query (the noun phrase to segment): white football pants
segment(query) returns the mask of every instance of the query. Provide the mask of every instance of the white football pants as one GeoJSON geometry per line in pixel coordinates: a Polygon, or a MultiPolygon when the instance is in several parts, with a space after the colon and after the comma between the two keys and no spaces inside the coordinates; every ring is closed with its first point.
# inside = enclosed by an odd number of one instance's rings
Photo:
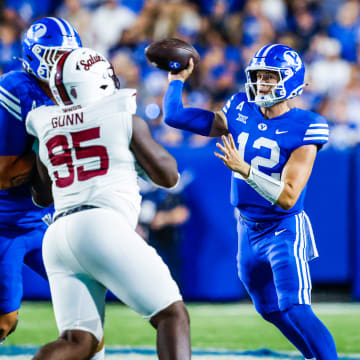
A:
{"type": "Polygon", "coordinates": [[[49,227],[45,235],[43,245],[43,257],[50,284],[54,312],[59,332],[72,329],[88,331],[101,341],[103,334],[106,289],[111,290],[119,299],[144,317],[148,319],[175,302],[182,299],[177,286],[172,278],[168,269],[154,249],[147,244],[134,230],[126,219],[121,214],[109,209],[96,208],[75,213],[58,219],[49,227]]]}

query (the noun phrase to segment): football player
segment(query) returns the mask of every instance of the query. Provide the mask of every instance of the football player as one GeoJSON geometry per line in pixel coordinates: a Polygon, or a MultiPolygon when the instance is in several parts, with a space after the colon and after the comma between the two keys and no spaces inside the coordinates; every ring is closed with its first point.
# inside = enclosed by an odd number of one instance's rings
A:
{"type": "Polygon", "coordinates": [[[41,249],[42,239],[47,226],[45,222],[51,218],[51,209],[40,209],[34,205],[31,198],[29,181],[32,176],[35,155],[32,149],[34,139],[25,132],[25,118],[30,110],[44,104],[52,104],[51,93],[48,84],[49,72],[59,53],[82,46],[78,34],[68,22],[57,18],[43,18],[30,26],[23,39],[23,62],[24,71],[13,71],[0,76],[0,129],[2,136],[0,143],[0,291],[0,341],[4,341],[8,334],[15,330],[22,294],[22,268],[23,262],[46,279],[46,275],[41,258],[41,249]]]}
{"type": "MultiPolygon", "coordinates": [[[[49,227],[44,237],[43,250],[44,261],[50,284],[55,316],[60,335],[58,339],[42,347],[35,356],[35,360],[78,359],[88,359],[94,352],[103,336],[105,304],[105,294],[108,288],[122,301],[150,321],[151,325],[157,329],[157,346],[159,359],[191,359],[189,317],[178,288],[166,266],[153,248],[148,245],[135,231],[140,209],[140,196],[137,181],[136,161],[140,165],[153,182],[168,188],[177,184],[178,176],[176,160],[160,145],[154,141],[145,122],[134,115],[136,108],[136,91],[131,89],[120,89],[111,64],[100,54],[91,49],[81,48],[62,55],[53,68],[50,78],[50,88],[59,106],[41,106],[29,113],[26,122],[28,132],[39,139],[39,172],[42,176],[44,188],[51,183],[55,207],[54,222],[49,227]]],[[[44,195],[38,188],[34,193],[34,200],[42,205],[47,205],[44,195]]]]}
{"type": "Polygon", "coordinates": [[[327,142],[329,130],[326,120],[321,116],[312,112],[290,107],[288,101],[303,92],[305,67],[297,52],[282,44],[269,44],[257,51],[245,71],[247,80],[245,85],[246,93],[237,93],[232,96],[221,111],[215,112],[194,108],[184,108],[182,102],[183,84],[193,70],[193,60],[187,68],[176,75],[169,73],[169,85],[164,98],[165,121],[168,125],[206,136],[222,137],[222,144],[216,144],[222,152],[214,154],[232,170],[231,191],[231,201],[238,213],[238,270],[240,278],[247,290],[257,310],[264,319],[274,324],[303,354],[308,359],[313,358],[331,360],[338,359],[335,344],[329,331],[313,312],[311,306],[311,283],[308,262],[318,256],[309,218],[304,211],[304,200],[306,188],[318,150],[327,142]]]}

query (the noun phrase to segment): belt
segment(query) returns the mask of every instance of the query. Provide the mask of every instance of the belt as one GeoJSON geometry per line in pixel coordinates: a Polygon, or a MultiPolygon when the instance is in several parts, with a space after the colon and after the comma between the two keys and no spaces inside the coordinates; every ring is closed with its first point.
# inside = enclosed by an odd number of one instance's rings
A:
{"type": "Polygon", "coordinates": [[[53,222],[54,222],[60,218],[71,214],[79,212],[85,210],[91,209],[98,208],[97,206],[89,205],[83,205],[76,207],[69,210],[63,212],[59,214],[54,217],[53,222]]]}

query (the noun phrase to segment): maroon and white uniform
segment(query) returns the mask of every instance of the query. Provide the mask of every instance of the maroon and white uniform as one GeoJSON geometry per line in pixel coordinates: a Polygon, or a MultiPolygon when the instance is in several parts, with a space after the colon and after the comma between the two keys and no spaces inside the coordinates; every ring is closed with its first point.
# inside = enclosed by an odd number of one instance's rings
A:
{"type": "Polygon", "coordinates": [[[140,207],[140,198],[135,167],[135,158],[129,148],[132,134],[132,116],[136,109],[136,91],[131,89],[123,89],[118,91],[102,100],[84,108],[78,105],[64,107],[56,106],[42,106],[32,111],[28,116],[26,126],[29,133],[39,139],[39,157],[48,170],[49,175],[52,181],[52,190],[55,208],[55,216],[74,207],[85,204],[109,208],[122,212],[125,202],[132,212],[125,214],[134,227],[140,207]]]}
{"type": "Polygon", "coordinates": [[[132,136],[132,117],[136,109],[136,91],[129,89],[122,89],[85,107],[74,105],[64,107],[56,106],[42,106],[29,113],[26,124],[28,132],[39,139],[39,155],[52,180],[52,189],[55,207],[55,218],[63,213],[83,205],[95,207],[60,217],[49,227],[44,239],[43,250],[44,261],[49,278],[56,320],[60,331],[75,329],[90,331],[101,341],[103,333],[105,293],[108,288],[121,300],[148,319],[181,298],[178,288],[171,277],[168,269],[156,252],[134,231],[140,210],[140,197],[135,168],[135,158],[129,147],[132,136]]]}

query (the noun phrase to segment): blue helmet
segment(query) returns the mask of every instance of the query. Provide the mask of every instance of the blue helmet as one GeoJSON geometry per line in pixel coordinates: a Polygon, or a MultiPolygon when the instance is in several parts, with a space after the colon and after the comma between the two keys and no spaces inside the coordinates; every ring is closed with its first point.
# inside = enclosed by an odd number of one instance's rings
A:
{"type": "MultiPolygon", "coordinates": [[[[249,102],[253,102],[262,107],[270,107],[277,103],[286,99],[290,99],[301,94],[305,85],[304,83],[305,69],[302,61],[299,55],[291,48],[287,46],[279,44],[270,44],[260,48],[251,60],[249,65],[245,70],[247,81],[245,86],[247,97],[249,102]],[[260,70],[265,70],[275,72],[279,75],[279,82],[275,85],[273,84],[272,94],[262,95],[257,93],[257,89],[256,72],[260,70]]],[[[262,83],[265,85],[271,85],[267,83],[262,83]]]]}
{"type": "Polygon", "coordinates": [[[48,81],[49,79],[51,69],[59,55],[59,54],[82,46],[80,38],[77,32],[70,23],[62,19],[53,17],[45,17],[33,23],[25,34],[22,44],[23,52],[23,68],[36,77],[42,80],[48,81]]]}

